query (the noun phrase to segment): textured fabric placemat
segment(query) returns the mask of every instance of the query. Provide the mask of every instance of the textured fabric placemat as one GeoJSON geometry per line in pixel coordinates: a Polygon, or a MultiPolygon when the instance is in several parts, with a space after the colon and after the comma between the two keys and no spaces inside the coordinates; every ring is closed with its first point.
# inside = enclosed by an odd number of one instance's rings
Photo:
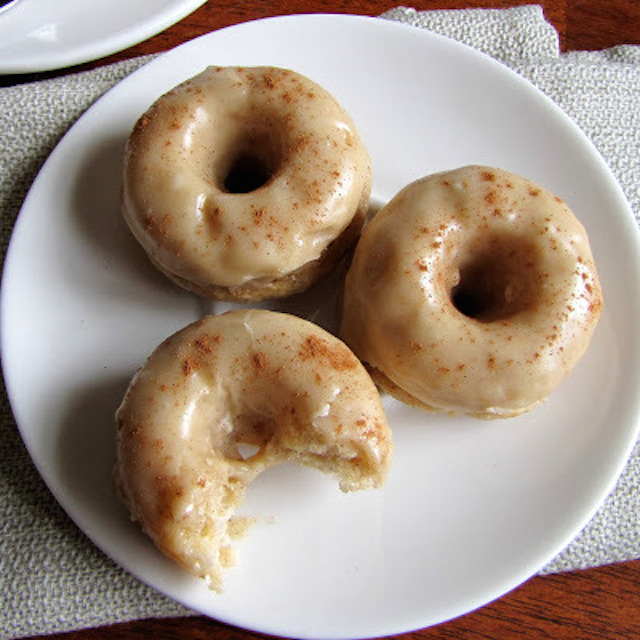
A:
{"type": "MultiPolygon", "coordinates": [[[[150,589],[113,564],[74,526],[43,484],[23,446],[3,390],[0,401],[0,638],[15,638],[99,626],[133,619],[187,615],[191,612],[150,589]]],[[[621,46],[603,52],[559,54],[558,36],[537,5],[504,10],[459,10],[420,12],[399,7],[382,16],[447,35],[492,55],[528,78],[560,105],[583,129],[599,149],[623,187],[637,217],[640,210],[640,46],[621,46]]],[[[43,161],[61,137],[86,108],[114,84],[149,60],[148,56],[57,79],[0,89],[0,196],[2,260],[21,204],[43,161]]],[[[640,477],[640,451],[637,447],[612,495],[579,537],[543,571],[562,571],[640,557],[640,493],[636,490],[640,477]]]]}

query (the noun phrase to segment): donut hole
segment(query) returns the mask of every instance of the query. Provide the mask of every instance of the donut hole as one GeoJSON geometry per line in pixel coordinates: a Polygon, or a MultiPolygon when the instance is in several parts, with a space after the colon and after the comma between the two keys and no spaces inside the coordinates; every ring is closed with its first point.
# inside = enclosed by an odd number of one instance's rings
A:
{"type": "Polygon", "coordinates": [[[541,280],[539,251],[535,245],[525,238],[506,234],[494,236],[471,245],[465,253],[465,258],[461,261],[458,269],[459,281],[451,290],[450,296],[454,307],[466,317],[482,322],[491,322],[504,320],[525,312],[533,310],[539,297],[541,280]]]}
{"type": "Polygon", "coordinates": [[[244,138],[235,141],[230,147],[227,153],[223,154],[223,159],[218,171],[218,184],[220,189],[226,193],[235,194],[251,193],[268,184],[272,178],[277,172],[282,162],[282,153],[280,147],[275,138],[268,130],[263,132],[252,132],[244,138]]]}
{"type": "Polygon", "coordinates": [[[232,444],[233,457],[247,461],[259,457],[268,443],[276,432],[277,426],[275,420],[265,416],[240,415],[235,421],[234,429],[230,435],[230,440],[232,444]]]}
{"type": "Polygon", "coordinates": [[[256,444],[247,443],[239,442],[237,445],[238,452],[240,456],[243,460],[248,460],[259,454],[262,448],[260,445],[256,444]]]}
{"type": "Polygon", "coordinates": [[[243,153],[232,161],[227,173],[223,180],[223,190],[228,193],[236,194],[253,192],[268,183],[273,175],[274,171],[263,158],[254,156],[249,153],[243,153]]]}

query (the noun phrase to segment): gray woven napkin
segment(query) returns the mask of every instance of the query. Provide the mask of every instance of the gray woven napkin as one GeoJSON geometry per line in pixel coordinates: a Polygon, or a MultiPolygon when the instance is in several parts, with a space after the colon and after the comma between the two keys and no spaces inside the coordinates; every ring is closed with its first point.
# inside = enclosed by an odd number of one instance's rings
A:
{"type": "MultiPolygon", "coordinates": [[[[13,638],[59,632],[142,618],[190,615],[189,611],[145,586],[113,564],[80,533],[48,492],[24,449],[3,392],[0,403],[0,638],[13,638]]],[[[577,122],[600,150],[624,189],[636,215],[640,213],[640,46],[620,46],[603,52],[559,54],[558,36],[536,5],[504,10],[460,10],[421,12],[399,7],[381,16],[444,34],[486,52],[530,79],[577,122]]],[[[109,88],[149,59],[139,58],[76,75],[0,89],[0,199],[2,256],[24,196],[49,152],[81,113],[109,88]]],[[[640,493],[635,488],[640,480],[640,447],[636,449],[613,493],[581,535],[543,572],[570,570],[640,557],[640,493]]]]}

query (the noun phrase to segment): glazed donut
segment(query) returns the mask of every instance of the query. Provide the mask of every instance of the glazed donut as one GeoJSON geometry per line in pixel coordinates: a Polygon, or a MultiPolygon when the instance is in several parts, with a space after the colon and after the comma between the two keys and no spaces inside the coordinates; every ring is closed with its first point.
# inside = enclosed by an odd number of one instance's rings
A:
{"type": "Polygon", "coordinates": [[[293,315],[263,310],[238,310],[196,321],[163,342],[135,375],[116,414],[117,434],[116,484],[134,520],[138,521],[158,547],[192,574],[203,578],[213,590],[221,590],[224,567],[233,563],[232,540],[244,531],[250,520],[234,515],[250,482],[262,471],[287,459],[336,475],[343,491],[381,487],[391,462],[393,445],[390,431],[376,386],[360,362],[342,341],[314,324],[293,315]],[[243,445],[256,447],[253,455],[241,456],[243,445]]]}
{"type": "Polygon", "coordinates": [[[367,365],[379,386],[403,401],[420,407],[487,418],[514,416],[523,413],[547,397],[569,373],[587,349],[601,311],[601,288],[586,232],[562,200],[529,180],[495,168],[471,166],[418,179],[400,191],[366,226],[346,277],[341,336],[367,365]]]}
{"type": "Polygon", "coordinates": [[[287,296],[305,289],[328,271],[358,238],[368,206],[371,183],[371,166],[367,152],[351,118],[328,92],[299,73],[275,67],[238,68],[213,66],[160,97],[138,120],[127,142],[123,172],[122,211],[127,224],[155,266],[177,284],[204,297],[236,301],[250,301],[287,296]]]}

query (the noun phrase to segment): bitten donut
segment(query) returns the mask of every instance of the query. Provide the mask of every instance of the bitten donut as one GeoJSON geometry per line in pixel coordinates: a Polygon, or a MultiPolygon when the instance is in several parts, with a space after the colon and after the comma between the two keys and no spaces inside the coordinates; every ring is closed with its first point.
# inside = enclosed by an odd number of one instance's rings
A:
{"type": "Polygon", "coordinates": [[[601,311],[601,287],[585,230],[562,200],[529,180],[495,168],[471,166],[419,179],[401,190],[373,219],[365,229],[346,278],[341,335],[359,357],[367,363],[377,384],[403,401],[421,407],[488,418],[514,416],[531,409],[560,384],[587,349],[601,311]]]}
{"type": "Polygon", "coordinates": [[[116,483],[133,517],[161,550],[194,575],[203,578],[213,590],[221,590],[223,569],[233,563],[232,540],[247,527],[247,519],[234,515],[250,482],[264,470],[287,459],[336,475],[343,492],[382,486],[392,458],[392,438],[376,386],[358,359],[343,342],[312,323],[292,315],[263,310],[243,310],[205,318],[181,330],[160,345],[134,377],[117,412],[117,446],[116,483]],[[252,455],[242,456],[243,445],[253,446],[252,455]]]}
{"type": "Polygon", "coordinates": [[[131,132],[125,152],[123,175],[122,209],[125,220],[154,265],[177,284],[204,297],[236,301],[250,301],[287,296],[302,291],[327,272],[358,238],[368,206],[371,183],[371,166],[368,153],[351,118],[328,92],[302,75],[286,69],[270,67],[210,67],[162,96],[143,114],[131,132]]]}

